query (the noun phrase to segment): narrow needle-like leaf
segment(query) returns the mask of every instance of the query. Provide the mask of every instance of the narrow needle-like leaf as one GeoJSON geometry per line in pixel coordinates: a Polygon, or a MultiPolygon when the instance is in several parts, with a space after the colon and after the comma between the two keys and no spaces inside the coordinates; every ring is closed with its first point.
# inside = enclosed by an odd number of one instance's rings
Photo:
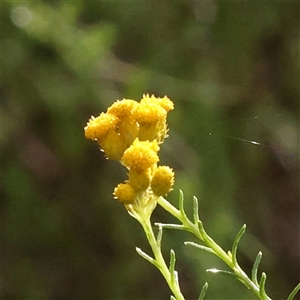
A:
{"type": "Polygon", "coordinates": [[[175,269],[175,266],[176,258],[174,250],[171,249],[170,252],[170,264],[169,269],[171,277],[171,280],[173,283],[177,283],[178,279],[178,275],[175,269]]]}
{"type": "Polygon", "coordinates": [[[160,249],[161,249],[161,245],[162,237],[163,227],[159,225],[158,224],[158,229],[157,240],[157,244],[159,248],[160,249]]]}
{"type": "Polygon", "coordinates": [[[198,226],[199,230],[202,236],[206,236],[206,233],[204,229],[203,222],[200,220],[199,219],[198,226]]]}
{"type": "Polygon", "coordinates": [[[173,274],[175,269],[175,264],[176,260],[175,253],[173,249],[171,249],[170,252],[170,263],[169,270],[171,274],[173,274]]]}
{"type": "Polygon", "coordinates": [[[181,216],[185,221],[189,221],[189,219],[186,214],[184,208],[184,195],[182,191],[180,189],[179,202],[179,209],[181,216]]]}
{"type": "Polygon", "coordinates": [[[198,300],[203,300],[207,291],[208,287],[208,283],[206,282],[203,286],[200,293],[198,300]]]}
{"type": "Polygon", "coordinates": [[[176,224],[169,224],[159,223],[155,223],[156,226],[169,229],[186,230],[186,227],[182,226],[184,225],[176,224]]]}
{"type": "Polygon", "coordinates": [[[258,287],[258,278],[257,280],[258,269],[262,256],[262,252],[260,251],[257,256],[253,265],[252,272],[252,280],[258,287]]]}
{"type": "Polygon", "coordinates": [[[179,199],[179,210],[182,212],[180,213],[184,213],[184,195],[182,190],[180,190],[179,199]]]}
{"type": "Polygon", "coordinates": [[[194,223],[197,227],[199,221],[199,217],[198,202],[197,198],[194,195],[193,200],[193,217],[194,223]]]}
{"type": "Polygon", "coordinates": [[[287,299],[288,300],[293,300],[295,296],[300,289],[300,283],[298,283],[298,284],[292,291],[289,295],[287,299]]]}
{"type": "Polygon", "coordinates": [[[141,248],[136,247],[136,251],[139,255],[152,264],[156,266],[157,266],[157,264],[155,260],[147,254],[140,249],[141,248]]]}
{"type": "Polygon", "coordinates": [[[215,253],[211,248],[198,244],[193,242],[187,242],[189,241],[183,243],[186,245],[191,246],[192,246],[205,251],[212,254],[216,254],[215,253]]]}
{"type": "Polygon", "coordinates": [[[246,228],[246,224],[244,224],[238,233],[234,241],[232,249],[232,261],[234,266],[237,266],[237,248],[240,240],[242,236],[245,232],[246,228]]]}
{"type": "Polygon", "coordinates": [[[221,270],[214,268],[210,269],[207,269],[206,272],[217,274],[225,275],[228,276],[236,278],[238,277],[232,272],[224,270],[221,270]]]}
{"type": "Polygon", "coordinates": [[[265,290],[266,277],[267,279],[266,273],[263,272],[261,278],[259,285],[259,292],[262,300],[263,299],[267,299],[267,296],[265,290]]]}

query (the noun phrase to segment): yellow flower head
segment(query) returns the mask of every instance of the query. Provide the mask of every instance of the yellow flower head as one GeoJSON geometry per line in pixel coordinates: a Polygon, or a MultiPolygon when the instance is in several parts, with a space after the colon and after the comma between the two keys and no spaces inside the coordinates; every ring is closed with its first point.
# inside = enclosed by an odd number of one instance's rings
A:
{"type": "Polygon", "coordinates": [[[101,150],[103,150],[107,158],[119,161],[127,147],[127,146],[124,140],[120,134],[119,134],[114,130],[109,130],[106,135],[105,135],[97,140],[97,141],[100,146],[101,150]]]}
{"type": "Polygon", "coordinates": [[[172,169],[170,167],[166,166],[159,166],[155,171],[151,181],[151,187],[154,194],[158,196],[163,196],[167,194],[171,189],[174,183],[174,173],[172,169]]]}
{"type": "Polygon", "coordinates": [[[138,137],[139,131],[139,125],[130,117],[126,117],[122,119],[119,120],[121,121],[117,124],[117,128],[118,132],[123,139],[127,147],[125,148],[127,148],[132,144],[136,137],[138,137]]]}
{"type": "Polygon", "coordinates": [[[121,183],[117,185],[118,186],[114,189],[114,193],[115,198],[124,203],[127,204],[133,203],[135,199],[135,191],[133,187],[128,183],[121,183]]]}
{"type": "Polygon", "coordinates": [[[139,105],[139,104],[137,101],[129,99],[122,99],[124,100],[119,100],[115,102],[108,108],[107,113],[114,115],[120,119],[130,116],[133,109],[139,105]]]}
{"type": "Polygon", "coordinates": [[[92,140],[96,140],[99,139],[105,135],[109,130],[117,128],[116,127],[116,123],[117,125],[118,119],[113,115],[111,115],[106,113],[102,113],[97,117],[96,118],[92,116],[84,129],[85,131],[85,137],[92,140]]]}
{"type": "Polygon", "coordinates": [[[152,125],[150,124],[155,124],[160,121],[166,119],[167,112],[159,105],[155,103],[151,103],[150,101],[144,101],[139,104],[135,109],[132,114],[133,118],[140,124],[147,124],[152,125]]]}
{"type": "Polygon", "coordinates": [[[128,175],[129,177],[129,182],[132,187],[134,187],[134,189],[140,191],[144,191],[148,188],[150,184],[151,172],[150,168],[145,170],[141,172],[137,172],[137,171],[131,168],[128,175]]]}
{"type": "Polygon", "coordinates": [[[156,140],[151,142],[147,141],[139,141],[137,138],[133,143],[124,153],[122,159],[122,163],[129,168],[131,168],[138,172],[142,172],[149,168],[159,161],[159,156],[158,158],[157,152],[159,151],[159,147],[156,140]]]}
{"type": "Polygon", "coordinates": [[[120,135],[123,140],[126,147],[129,147],[138,135],[139,126],[135,120],[132,116],[132,113],[139,104],[137,101],[129,99],[122,99],[124,100],[119,100],[115,102],[108,108],[107,113],[116,116],[119,120],[117,124],[117,131],[120,135]]]}
{"type": "Polygon", "coordinates": [[[86,138],[96,140],[100,147],[105,153],[106,158],[117,160],[129,170],[128,174],[129,178],[125,183],[118,184],[113,193],[115,198],[122,202],[129,213],[134,217],[140,220],[149,218],[156,206],[158,197],[166,194],[171,190],[174,183],[174,173],[172,169],[166,166],[156,167],[159,160],[158,152],[160,148],[158,144],[162,143],[167,134],[167,113],[174,108],[173,102],[167,97],[159,98],[145,94],[140,102],[129,99],[118,100],[109,107],[106,113],[102,113],[96,118],[92,116],[84,129],[86,138]]]}
{"type": "Polygon", "coordinates": [[[146,102],[154,104],[155,103],[162,107],[166,112],[170,112],[169,111],[174,109],[174,103],[166,96],[162,97],[164,98],[155,97],[153,94],[150,98],[149,94],[144,94],[142,99],[140,103],[142,104],[146,102]]]}
{"type": "Polygon", "coordinates": [[[166,123],[167,116],[167,112],[172,109],[173,109],[174,105],[170,99],[165,96],[164,98],[158,98],[153,95],[150,97],[148,94],[144,95],[139,104],[132,113],[132,117],[139,123],[139,139],[143,141],[147,140],[151,141],[155,139],[161,144],[167,135],[167,121],[166,123]]]}

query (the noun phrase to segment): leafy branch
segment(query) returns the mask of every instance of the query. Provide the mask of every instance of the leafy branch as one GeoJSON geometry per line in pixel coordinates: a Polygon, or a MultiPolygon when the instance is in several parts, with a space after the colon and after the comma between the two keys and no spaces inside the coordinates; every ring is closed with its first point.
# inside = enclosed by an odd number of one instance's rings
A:
{"type": "MultiPolygon", "coordinates": [[[[263,253],[259,252],[252,267],[251,278],[245,273],[238,263],[237,258],[237,252],[240,241],[246,229],[246,225],[243,225],[235,238],[231,251],[226,252],[207,234],[199,217],[198,206],[198,201],[196,197],[193,197],[193,222],[187,216],[184,209],[184,198],[182,190],[180,191],[179,204],[179,210],[172,205],[172,204],[162,197],[161,196],[158,200],[159,205],[181,222],[181,224],[172,224],[156,223],[162,232],[162,228],[181,230],[190,232],[203,242],[203,244],[199,244],[192,242],[185,242],[185,245],[189,245],[212,254],[220,258],[231,270],[208,269],[207,271],[210,272],[230,276],[236,278],[241,282],[256,295],[258,299],[265,300],[272,300],[267,294],[265,288],[267,275],[263,272],[259,280],[258,275],[258,270],[263,253]]],[[[296,294],[300,289],[300,282],[290,294],[286,300],[292,300],[296,294]]],[[[200,294],[199,299],[203,299],[207,289],[208,285],[205,284],[200,294]]]]}

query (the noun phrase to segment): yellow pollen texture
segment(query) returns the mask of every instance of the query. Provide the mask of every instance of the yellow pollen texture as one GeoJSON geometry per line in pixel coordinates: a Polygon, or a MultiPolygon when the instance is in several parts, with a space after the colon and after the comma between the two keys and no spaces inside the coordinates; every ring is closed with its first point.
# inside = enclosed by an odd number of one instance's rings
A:
{"type": "Polygon", "coordinates": [[[155,97],[153,94],[151,97],[147,94],[145,94],[141,100],[141,102],[139,103],[143,104],[144,102],[153,103],[151,104],[155,103],[162,107],[166,112],[170,112],[169,111],[174,109],[174,103],[166,96],[162,97],[164,98],[155,97]]]}
{"type": "Polygon", "coordinates": [[[115,116],[109,114],[103,113],[102,113],[97,117],[91,117],[91,118],[84,129],[85,131],[85,137],[92,140],[100,139],[102,137],[110,130],[115,128],[118,120],[115,116]]]}
{"type": "Polygon", "coordinates": [[[151,187],[154,193],[158,196],[162,196],[167,194],[171,189],[174,183],[174,173],[172,169],[170,167],[166,166],[161,166],[156,169],[152,178],[151,185],[151,187]]]}
{"type": "Polygon", "coordinates": [[[123,163],[129,168],[131,168],[137,171],[137,172],[141,172],[151,167],[151,166],[159,161],[159,156],[158,158],[157,151],[159,150],[159,146],[158,146],[156,141],[151,142],[147,141],[139,141],[137,138],[132,145],[124,152],[122,159],[123,163]]]}
{"type": "Polygon", "coordinates": [[[142,124],[148,123],[149,124],[154,124],[162,120],[166,119],[167,112],[160,106],[157,104],[149,102],[146,102],[142,103],[134,110],[132,115],[135,120],[139,123],[142,124]]]}
{"type": "Polygon", "coordinates": [[[107,113],[112,114],[121,119],[125,117],[130,116],[133,109],[139,105],[139,104],[137,101],[129,99],[122,99],[124,100],[119,100],[115,102],[108,108],[107,113]]]}
{"type": "Polygon", "coordinates": [[[140,191],[146,190],[149,186],[150,185],[151,171],[150,169],[146,169],[146,170],[142,172],[138,172],[133,169],[130,169],[128,176],[129,176],[129,182],[132,187],[137,190],[140,191]]]}
{"type": "Polygon", "coordinates": [[[114,190],[114,195],[120,202],[131,203],[134,201],[135,197],[135,191],[133,187],[128,183],[120,183],[114,190]]]}

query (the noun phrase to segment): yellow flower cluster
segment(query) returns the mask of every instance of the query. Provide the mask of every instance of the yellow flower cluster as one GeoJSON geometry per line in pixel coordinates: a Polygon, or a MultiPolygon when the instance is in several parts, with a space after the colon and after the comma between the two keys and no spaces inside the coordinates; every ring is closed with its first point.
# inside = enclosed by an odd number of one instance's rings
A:
{"type": "Polygon", "coordinates": [[[156,198],[167,194],[171,189],[174,182],[174,173],[172,169],[166,166],[157,166],[159,159],[158,152],[161,144],[167,136],[167,113],[174,108],[173,102],[167,97],[159,98],[145,94],[140,102],[129,99],[119,100],[115,102],[108,108],[106,113],[102,113],[97,117],[92,116],[85,128],[85,137],[97,141],[101,149],[105,154],[107,158],[120,161],[129,171],[128,175],[129,177],[125,183],[121,183],[114,189],[114,195],[119,201],[123,202],[128,210],[144,210],[148,208],[150,215],[156,204],[156,198]]]}

